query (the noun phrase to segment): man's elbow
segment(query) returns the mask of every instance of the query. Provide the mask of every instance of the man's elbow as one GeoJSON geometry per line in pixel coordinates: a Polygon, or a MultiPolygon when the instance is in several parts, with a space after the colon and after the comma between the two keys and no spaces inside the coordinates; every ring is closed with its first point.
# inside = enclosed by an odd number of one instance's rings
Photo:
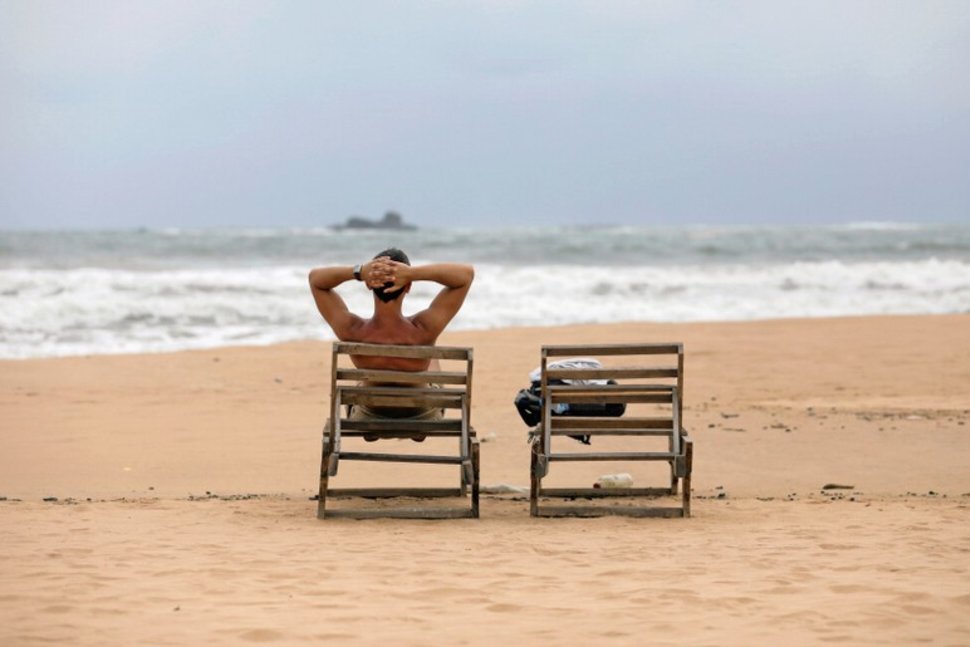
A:
{"type": "Polygon", "coordinates": [[[327,289],[321,280],[321,272],[320,268],[313,268],[308,274],[308,282],[311,290],[322,290],[327,289]]]}
{"type": "Polygon", "coordinates": [[[473,281],[475,276],[475,268],[471,265],[464,266],[466,275],[466,282],[465,280],[466,285],[470,285],[473,281]]]}

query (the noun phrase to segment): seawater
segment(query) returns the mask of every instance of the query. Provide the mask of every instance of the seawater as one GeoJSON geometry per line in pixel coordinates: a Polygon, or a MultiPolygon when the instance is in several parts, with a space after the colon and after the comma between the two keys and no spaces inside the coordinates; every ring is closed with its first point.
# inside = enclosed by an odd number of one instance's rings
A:
{"type": "MultiPolygon", "coordinates": [[[[313,305],[307,285],[307,271],[313,266],[357,263],[390,246],[402,247],[416,263],[447,261],[474,263],[477,273],[475,286],[452,327],[458,329],[628,321],[674,322],[879,314],[970,313],[970,225],[856,224],[820,227],[527,227],[496,229],[425,229],[411,232],[339,231],[324,229],[129,230],[121,231],[0,231],[0,357],[11,358],[174,350],[333,337],[313,305]]],[[[349,283],[338,289],[353,310],[368,314],[372,297],[359,284],[349,283]]],[[[424,308],[437,291],[435,285],[418,283],[408,297],[406,312],[424,308]]]]}

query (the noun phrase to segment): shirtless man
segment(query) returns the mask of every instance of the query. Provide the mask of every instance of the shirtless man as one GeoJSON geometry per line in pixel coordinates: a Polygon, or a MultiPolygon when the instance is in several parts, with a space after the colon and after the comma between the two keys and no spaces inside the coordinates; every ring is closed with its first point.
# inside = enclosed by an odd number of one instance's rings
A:
{"type": "MultiPolygon", "coordinates": [[[[346,266],[321,267],[310,271],[309,282],[318,310],[341,341],[412,345],[432,345],[462,306],[474,277],[473,266],[458,264],[432,264],[412,267],[407,257],[400,249],[391,248],[380,253],[372,260],[354,267],[346,266]],[[352,313],[334,288],[353,279],[364,282],[374,293],[374,315],[368,319],[352,313]],[[444,286],[427,309],[406,317],[402,311],[404,297],[414,281],[433,281],[444,286]]],[[[358,368],[409,370],[413,371],[428,370],[428,360],[353,356],[352,360],[358,368]]]]}

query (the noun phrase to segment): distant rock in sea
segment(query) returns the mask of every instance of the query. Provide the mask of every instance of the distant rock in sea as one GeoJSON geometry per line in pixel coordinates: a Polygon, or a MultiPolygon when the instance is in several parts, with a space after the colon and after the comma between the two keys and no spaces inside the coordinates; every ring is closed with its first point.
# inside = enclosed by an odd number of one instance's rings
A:
{"type": "Polygon", "coordinates": [[[379,229],[402,230],[417,230],[416,226],[411,224],[405,223],[401,215],[394,211],[387,211],[381,220],[375,220],[357,216],[352,216],[347,219],[345,223],[333,226],[333,228],[338,230],[355,229],[379,229]]]}

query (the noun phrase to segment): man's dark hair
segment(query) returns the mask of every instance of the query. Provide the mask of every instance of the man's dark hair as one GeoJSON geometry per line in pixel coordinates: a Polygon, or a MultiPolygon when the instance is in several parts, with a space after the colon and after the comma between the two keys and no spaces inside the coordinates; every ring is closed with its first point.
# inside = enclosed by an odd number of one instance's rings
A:
{"type": "MultiPolygon", "coordinates": [[[[401,250],[397,248],[388,248],[375,255],[374,259],[387,256],[390,260],[410,265],[409,257],[401,250]]],[[[381,301],[386,303],[394,300],[401,296],[405,291],[403,288],[389,293],[384,290],[388,287],[393,286],[393,283],[389,282],[382,287],[372,288],[375,294],[381,301]]]]}

